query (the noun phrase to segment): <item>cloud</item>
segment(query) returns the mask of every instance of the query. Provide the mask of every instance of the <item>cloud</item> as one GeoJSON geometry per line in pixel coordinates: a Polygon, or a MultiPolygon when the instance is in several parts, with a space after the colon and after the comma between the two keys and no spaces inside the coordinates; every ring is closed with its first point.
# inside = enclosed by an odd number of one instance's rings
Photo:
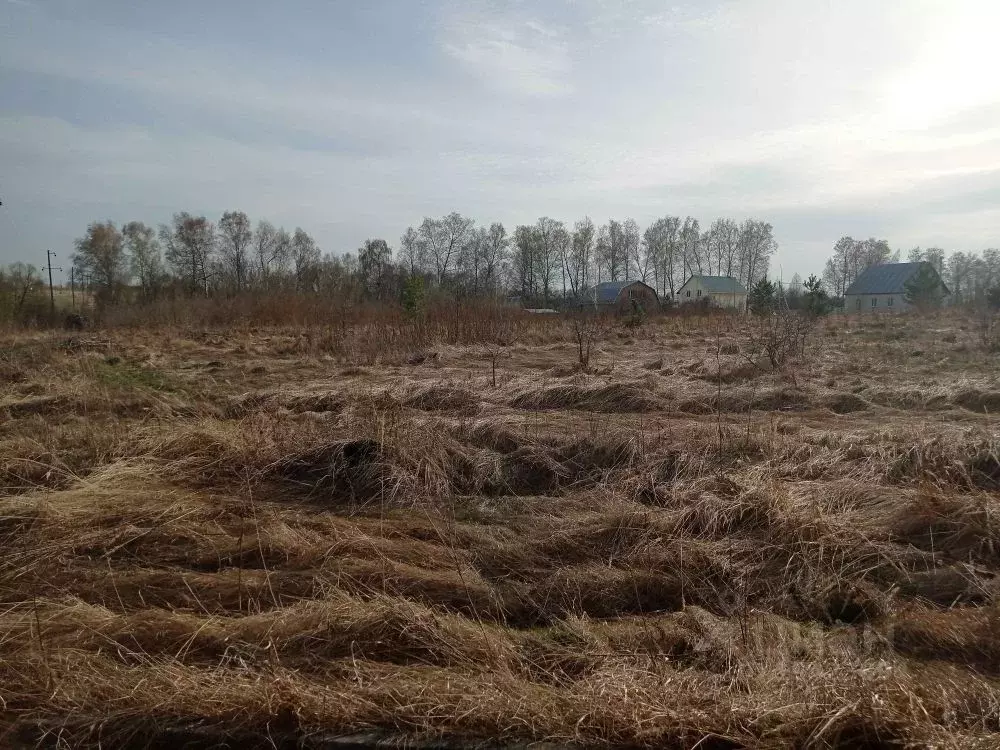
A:
{"type": "MultiPolygon", "coordinates": [[[[642,224],[664,214],[763,218],[774,223],[786,272],[818,269],[837,236],[878,234],[897,244],[970,246],[994,243],[987,219],[1000,166],[999,85],[983,76],[995,53],[986,43],[969,53],[962,49],[963,30],[997,13],[973,0],[945,12],[922,0],[915,5],[749,0],[739,3],[683,2],[667,9],[656,0],[486,3],[439,0],[404,6],[412,17],[338,13],[337,41],[314,38],[314,46],[262,45],[261,36],[223,34],[212,24],[163,26],[163,18],[133,17],[95,0],[91,12],[59,15],[72,5],[42,5],[0,29],[5,75],[0,81],[0,163],[4,164],[5,211],[0,226],[0,247],[15,257],[43,243],[66,247],[87,222],[98,218],[164,220],[179,209],[214,215],[233,208],[315,232],[325,250],[349,250],[370,235],[392,239],[421,217],[458,210],[484,222],[524,223],[546,214],[565,220],[632,216],[642,224]],[[922,100],[919,82],[938,64],[943,72],[922,100]]],[[[298,14],[269,15],[271,42],[302,26],[298,14]]]]}
{"type": "Polygon", "coordinates": [[[570,77],[572,67],[568,43],[560,30],[531,17],[507,16],[465,10],[449,17],[442,24],[440,45],[444,51],[477,78],[506,92],[531,96],[571,94],[574,90],[570,77]]]}

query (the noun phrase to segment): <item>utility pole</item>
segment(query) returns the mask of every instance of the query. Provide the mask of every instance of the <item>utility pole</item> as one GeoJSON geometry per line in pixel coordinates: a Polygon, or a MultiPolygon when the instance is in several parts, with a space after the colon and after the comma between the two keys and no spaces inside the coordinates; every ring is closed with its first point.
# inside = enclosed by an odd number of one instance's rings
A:
{"type": "MultiPolygon", "coordinates": [[[[51,320],[55,321],[55,310],[54,291],[52,275],[53,267],[51,263],[52,258],[57,256],[49,250],[47,250],[47,264],[46,268],[48,272],[50,296],[50,312],[51,320]]],[[[56,267],[55,270],[63,271],[61,267],[56,267]]]]}
{"type": "Polygon", "coordinates": [[[74,312],[76,311],[75,304],[75,266],[71,267],[70,274],[71,290],[72,304],[72,308],[74,312]]]}

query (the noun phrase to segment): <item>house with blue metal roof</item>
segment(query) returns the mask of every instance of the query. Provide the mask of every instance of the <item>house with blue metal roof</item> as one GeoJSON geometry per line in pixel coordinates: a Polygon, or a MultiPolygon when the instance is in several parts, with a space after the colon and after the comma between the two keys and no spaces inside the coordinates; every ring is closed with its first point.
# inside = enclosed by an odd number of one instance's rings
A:
{"type": "Polygon", "coordinates": [[[844,312],[878,311],[889,312],[910,310],[913,306],[906,302],[906,283],[925,267],[930,269],[941,285],[942,297],[951,293],[932,264],[925,261],[920,262],[883,264],[871,267],[864,271],[845,291],[844,312]]]}
{"type": "Polygon", "coordinates": [[[693,275],[676,292],[676,301],[680,304],[701,302],[715,306],[739,310],[745,310],[747,305],[747,290],[737,279],[728,276],[693,275]]]}

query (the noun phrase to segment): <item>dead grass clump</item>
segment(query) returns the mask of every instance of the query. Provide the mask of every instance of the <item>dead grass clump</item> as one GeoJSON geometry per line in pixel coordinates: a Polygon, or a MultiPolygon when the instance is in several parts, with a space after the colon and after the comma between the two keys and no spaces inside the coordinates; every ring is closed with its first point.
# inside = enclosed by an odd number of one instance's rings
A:
{"type": "Polygon", "coordinates": [[[297,392],[293,390],[285,389],[278,391],[261,391],[228,398],[224,413],[227,418],[243,418],[261,411],[274,411],[278,409],[285,409],[293,413],[302,413],[311,412],[336,414],[342,412],[350,402],[350,396],[338,391],[312,392],[297,392]]]}
{"type": "Polygon", "coordinates": [[[896,517],[891,523],[891,530],[896,538],[919,548],[942,554],[956,561],[973,560],[986,564],[1000,563],[1000,504],[992,495],[952,495],[922,493],[913,500],[900,508],[896,517]]]}
{"type": "Polygon", "coordinates": [[[352,507],[424,504],[456,495],[475,494],[496,485],[500,476],[501,456],[490,451],[478,451],[458,441],[447,426],[437,422],[416,422],[404,420],[392,425],[381,425],[377,422],[354,424],[346,432],[356,435],[352,439],[306,441],[303,447],[292,445],[264,468],[260,478],[278,479],[303,493],[307,498],[342,504],[352,507]]]}
{"type": "Polygon", "coordinates": [[[479,399],[467,390],[447,385],[434,384],[412,387],[401,401],[406,406],[426,411],[440,411],[459,412],[463,414],[475,414],[479,409],[479,399]]]}
{"type": "Polygon", "coordinates": [[[321,601],[303,602],[284,608],[241,619],[227,625],[226,631],[233,642],[247,644],[262,650],[273,644],[281,655],[291,657],[304,669],[322,668],[331,659],[351,658],[398,664],[419,664],[462,667],[496,665],[513,660],[512,645],[506,633],[493,626],[482,626],[465,617],[433,610],[420,604],[380,594],[359,598],[335,591],[321,601]]]}
{"type": "Polygon", "coordinates": [[[10,362],[0,360],[0,384],[12,384],[25,382],[28,378],[28,374],[26,370],[10,362]]]}
{"type": "Polygon", "coordinates": [[[728,385],[743,383],[756,379],[770,373],[772,369],[768,363],[759,364],[743,361],[739,361],[728,366],[724,366],[717,370],[705,370],[691,374],[693,378],[711,383],[720,383],[728,385]]]}
{"type": "Polygon", "coordinates": [[[996,445],[992,444],[983,445],[964,461],[964,467],[968,472],[975,486],[987,489],[997,489],[1000,485],[1000,456],[996,445]]]}
{"type": "Polygon", "coordinates": [[[754,389],[746,388],[724,389],[720,397],[715,393],[706,393],[702,398],[689,398],[679,403],[677,407],[678,411],[697,415],[715,413],[719,411],[726,413],[745,413],[749,410],[768,411],[798,411],[808,409],[812,404],[810,395],[799,389],[784,386],[774,388],[754,389]]]}
{"type": "Polygon", "coordinates": [[[321,492],[325,495],[342,496],[351,504],[367,504],[371,502],[392,503],[403,490],[409,479],[388,457],[383,444],[371,439],[358,439],[332,443],[283,459],[274,469],[275,473],[294,482],[307,486],[310,493],[321,492]]]}
{"type": "MultiPolygon", "coordinates": [[[[795,411],[807,409],[812,405],[810,395],[802,390],[792,387],[779,387],[777,388],[763,389],[749,399],[754,409],[766,411],[795,411]]],[[[738,395],[730,401],[724,394],[723,399],[723,411],[735,411],[742,410],[744,402],[738,395]]]]}
{"type": "Polygon", "coordinates": [[[649,412],[664,410],[664,403],[659,397],[640,385],[631,383],[613,383],[605,386],[591,387],[583,387],[575,385],[560,385],[537,389],[529,389],[518,394],[511,400],[510,405],[515,408],[540,410],[575,409],[606,413],[649,412]]]}
{"type": "Polygon", "coordinates": [[[865,393],[867,399],[874,404],[907,411],[943,409],[948,407],[948,396],[942,392],[928,391],[917,389],[894,389],[890,390],[876,390],[865,393]]]}
{"type": "Polygon", "coordinates": [[[913,609],[905,611],[893,618],[887,629],[893,645],[904,653],[924,659],[951,661],[961,665],[971,665],[992,675],[1000,675],[1000,612],[995,607],[979,609],[959,608],[940,611],[913,609]]]}
{"type": "Polygon", "coordinates": [[[720,539],[738,533],[757,534],[774,528],[779,517],[791,510],[777,493],[754,489],[742,491],[728,483],[723,494],[707,490],[692,490],[676,493],[669,508],[674,511],[673,518],[677,529],[690,536],[720,539]]]}
{"type": "Polygon", "coordinates": [[[545,578],[536,582],[526,594],[539,623],[549,623],[568,616],[611,617],[627,614],[647,614],[681,609],[684,602],[684,589],[679,579],[667,573],[638,570],[625,570],[600,566],[581,566],[557,569],[545,578]]]}
{"type": "Polygon", "coordinates": [[[13,494],[40,488],[58,488],[68,486],[74,477],[71,469],[50,450],[36,441],[28,438],[0,439],[0,494],[13,494]]]}
{"type": "Polygon", "coordinates": [[[956,392],[952,398],[953,403],[974,412],[992,414],[1000,413],[1000,391],[984,391],[979,389],[971,388],[956,392]]]}
{"type": "Polygon", "coordinates": [[[331,413],[336,414],[342,412],[350,402],[349,397],[339,392],[330,392],[326,393],[313,393],[297,395],[288,398],[282,406],[295,413],[313,412],[318,413],[331,413]]]}
{"type": "Polygon", "coordinates": [[[865,410],[870,407],[870,403],[863,398],[855,394],[846,392],[832,394],[823,398],[821,404],[837,414],[848,414],[865,410]]]}
{"type": "Polygon", "coordinates": [[[203,572],[182,568],[154,568],[134,567],[109,571],[107,560],[79,558],[73,561],[74,577],[62,580],[43,566],[38,565],[40,573],[48,573],[45,579],[35,582],[32,589],[40,597],[58,598],[70,595],[90,604],[100,606],[116,612],[128,612],[152,608],[225,616],[244,613],[255,613],[289,605],[301,600],[319,596],[322,590],[321,581],[314,572],[230,568],[213,572],[203,572]]]}
{"type": "Polygon", "coordinates": [[[576,440],[557,446],[556,455],[559,461],[569,470],[574,481],[600,481],[612,472],[630,472],[641,459],[641,450],[635,438],[610,435],[599,439],[587,438],[576,440]]]}
{"type": "Polygon", "coordinates": [[[959,563],[906,572],[897,585],[900,596],[945,608],[960,606],[981,606],[998,600],[1000,581],[991,573],[987,573],[973,565],[959,563]]]}
{"type": "Polygon", "coordinates": [[[517,495],[551,495],[563,489],[588,487],[611,481],[611,477],[618,475],[624,480],[640,457],[639,447],[634,440],[627,438],[617,439],[613,437],[605,440],[582,439],[566,442],[558,441],[533,443],[513,450],[503,457],[500,466],[500,487],[493,486],[492,492],[507,492],[517,495]]]}
{"type": "Polygon", "coordinates": [[[860,583],[846,585],[836,583],[811,597],[812,603],[820,605],[817,610],[810,613],[814,619],[829,624],[841,623],[852,625],[875,622],[888,611],[887,597],[871,585],[860,583]]]}
{"type": "Polygon", "coordinates": [[[507,492],[517,495],[547,495],[555,493],[561,485],[571,483],[571,474],[549,451],[533,446],[526,446],[510,453],[503,458],[502,469],[502,485],[494,491],[501,493],[507,492]]]}
{"type": "Polygon", "coordinates": [[[456,438],[475,447],[503,453],[511,453],[518,449],[524,441],[524,437],[516,433],[512,424],[495,419],[482,419],[470,424],[461,424],[456,431],[456,438]]]}
{"type": "Polygon", "coordinates": [[[45,415],[64,412],[70,406],[70,400],[67,396],[60,394],[54,395],[43,395],[2,404],[0,408],[5,409],[12,418],[18,418],[36,414],[45,415]]]}
{"type": "Polygon", "coordinates": [[[328,561],[324,566],[322,578],[323,588],[333,591],[339,589],[363,598],[379,595],[387,595],[418,602],[428,607],[457,613],[477,620],[481,619],[503,623],[510,619],[519,622],[524,620],[524,600],[515,587],[508,585],[497,587],[487,584],[472,566],[465,566],[461,561],[461,556],[450,555],[449,565],[432,569],[418,565],[389,560],[357,557],[346,557],[328,561]]]}

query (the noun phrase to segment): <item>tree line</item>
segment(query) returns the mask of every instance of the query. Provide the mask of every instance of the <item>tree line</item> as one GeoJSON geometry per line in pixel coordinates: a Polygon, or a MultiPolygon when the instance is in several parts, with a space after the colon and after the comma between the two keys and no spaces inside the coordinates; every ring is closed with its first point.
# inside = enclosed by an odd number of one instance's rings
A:
{"type": "MultiPolygon", "coordinates": [[[[932,265],[950,290],[949,304],[959,305],[968,304],[978,305],[988,301],[990,291],[1000,286],[1000,250],[991,248],[978,253],[958,251],[950,253],[939,247],[922,248],[916,247],[909,250],[905,257],[907,262],[926,261],[932,265]]],[[[882,264],[900,262],[903,256],[900,250],[892,250],[885,239],[856,240],[849,236],[844,236],[835,243],[832,257],[826,262],[822,279],[827,290],[832,297],[841,298],[849,286],[867,269],[882,264]]]]}
{"type": "MultiPolygon", "coordinates": [[[[767,280],[771,257],[778,247],[769,222],[718,218],[704,228],[694,217],[663,216],[642,229],[634,219],[611,219],[598,227],[588,216],[571,224],[545,217],[508,231],[502,222],[483,224],[456,212],[438,218],[428,217],[403,232],[395,249],[383,238],[366,239],[355,252],[323,254],[314,239],[300,227],[290,231],[261,219],[254,224],[244,211],[226,211],[217,221],[185,212],[174,214],[170,222],[155,228],[137,220],[118,226],[112,221],[92,222],[75,242],[71,268],[77,284],[90,290],[97,305],[151,302],[163,296],[203,296],[285,292],[329,295],[345,301],[405,301],[407,283],[459,298],[517,296],[524,305],[548,306],[579,297],[601,281],[640,280],[655,288],[663,301],[673,300],[677,290],[691,274],[733,276],[752,293],[757,285],[767,280]]],[[[909,251],[905,259],[930,261],[949,287],[953,303],[981,303],[1000,282],[1000,251],[993,248],[977,254],[918,247],[909,251]]],[[[836,242],[819,280],[833,305],[860,274],[872,266],[901,260],[885,239],[844,237],[836,242]]],[[[38,268],[18,262],[0,270],[0,313],[8,317],[37,302],[31,294],[42,283],[38,268]]],[[[777,282],[773,292],[791,309],[817,296],[817,278],[804,283],[796,274],[789,283],[777,282]]],[[[768,288],[761,285],[756,298],[767,300],[768,288]]]]}
{"type": "Polygon", "coordinates": [[[501,222],[479,225],[473,219],[454,212],[439,218],[429,217],[404,231],[395,250],[383,238],[367,239],[356,252],[323,255],[311,236],[298,227],[292,233],[261,220],[254,226],[245,212],[225,212],[217,223],[182,211],[158,230],[134,220],[119,228],[113,221],[93,222],[75,243],[73,266],[76,277],[91,288],[100,304],[152,300],[166,292],[193,295],[236,294],[253,291],[331,292],[361,299],[399,299],[407,279],[418,277],[431,287],[460,297],[516,295],[526,303],[554,304],[578,296],[600,281],[639,280],[653,286],[664,299],[670,299],[690,274],[735,276],[749,287],[767,275],[770,259],[777,246],[771,225],[762,221],[717,219],[703,232],[698,219],[664,216],[642,230],[634,219],[612,220],[598,227],[588,216],[570,226],[546,216],[509,232],[501,222]]]}

